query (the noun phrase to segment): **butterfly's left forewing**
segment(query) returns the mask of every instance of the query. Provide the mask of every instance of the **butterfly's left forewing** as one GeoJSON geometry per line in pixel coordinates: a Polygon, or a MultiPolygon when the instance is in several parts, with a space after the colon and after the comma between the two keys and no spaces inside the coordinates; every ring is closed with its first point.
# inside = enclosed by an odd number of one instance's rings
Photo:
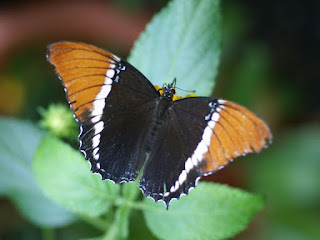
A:
{"type": "Polygon", "coordinates": [[[81,125],[80,142],[80,149],[85,153],[86,157],[91,163],[92,171],[100,174],[103,179],[109,179],[115,182],[128,181],[133,181],[139,173],[145,160],[146,155],[143,146],[147,128],[151,121],[149,113],[155,106],[155,100],[160,96],[151,83],[136,69],[124,60],[104,50],[88,44],[73,42],[58,42],[48,46],[47,58],[50,63],[54,65],[64,87],[68,100],[76,118],[81,125]]]}
{"type": "Polygon", "coordinates": [[[147,162],[140,180],[140,187],[146,196],[150,196],[156,200],[164,200],[167,206],[172,198],[179,198],[181,194],[188,194],[190,188],[194,187],[197,181],[201,176],[210,174],[220,169],[236,157],[252,152],[259,152],[272,138],[269,128],[264,122],[253,113],[247,109],[239,105],[232,102],[214,98],[196,97],[175,101],[169,111],[169,115],[163,124],[161,135],[157,140],[155,147],[151,153],[147,162]]]}

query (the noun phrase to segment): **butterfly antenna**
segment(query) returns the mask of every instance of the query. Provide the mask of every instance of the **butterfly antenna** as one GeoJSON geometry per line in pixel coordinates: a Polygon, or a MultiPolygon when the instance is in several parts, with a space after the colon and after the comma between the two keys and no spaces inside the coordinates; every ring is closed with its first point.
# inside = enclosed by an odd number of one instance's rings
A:
{"type": "Polygon", "coordinates": [[[176,79],[175,77],[172,83],[173,87],[176,88],[176,79]]]}
{"type": "Polygon", "coordinates": [[[173,87],[180,90],[187,92],[195,93],[197,91],[195,90],[188,90],[182,89],[178,87],[176,87],[176,79],[175,77],[172,83],[173,87]]]}
{"type": "Polygon", "coordinates": [[[187,92],[195,93],[197,91],[195,90],[187,90],[176,87],[174,88],[187,92]]]}

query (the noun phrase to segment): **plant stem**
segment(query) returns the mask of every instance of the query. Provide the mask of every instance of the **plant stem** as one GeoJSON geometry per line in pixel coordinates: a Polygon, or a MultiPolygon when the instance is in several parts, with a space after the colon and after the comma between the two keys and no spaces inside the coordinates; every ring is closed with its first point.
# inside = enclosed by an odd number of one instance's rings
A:
{"type": "Polygon", "coordinates": [[[79,218],[87,223],[104,232],[106,231],[107,225],[107,221],[101,218],[97,217],[93,218],[95,217],[83,216],[79,216],[79,218]]]}
{"type": "Polygon", "coordinates": [[[154,207],[151,206],[147,204],[142,201],[132,201],[127,199],[119,198],[116,202],[115,200],[115,204],[118,208],[120,206],[124,206],[137,210],[158,210],[158,208],[154,207]]]}
{"type": "Polygon", "coordinates": [[[55,238],[55,230],[52,228],[42,228],[42,239],[45,240],[54,240],[55,238]]]}
{"type": "Polygon", "coordinates": [[[117,235],[116,224],[114,221],[109,227],[102,239],[105,240],[113,240],[117,239],[117,235]]]}

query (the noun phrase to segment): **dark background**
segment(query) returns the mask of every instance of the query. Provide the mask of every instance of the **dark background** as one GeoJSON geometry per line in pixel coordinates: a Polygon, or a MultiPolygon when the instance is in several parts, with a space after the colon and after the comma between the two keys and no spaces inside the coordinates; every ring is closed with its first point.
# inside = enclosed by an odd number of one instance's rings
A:
{"type": "MultiPolygon", "coordinates": [[[[292,180],[283,185],[283,189],[277,189],[278,184],[286,174],[291,171],[293,176],[301,171],[290,167],[302,162],[308,167],[309,153],[317,150],[320,146],[315,146],[311,150],[301,146],[302,158],[296,159],[277,156],[296,150],[286,143],[291,141],[300,146],[308,141],[311,132],[319,138],[320,106],[319,94],[320,86],[320,5],[318,1],[275,0],[271,1],[235,0],[222,0],[221,4],[223,23],[222,55],[215,89],[213,95],[238,102],[255,111],[269,123],[275,138],[273,145],[261,155],[249,156],[236,162],[218,173],[205,179],[221,182],[255,192],[267,195],[267,208],[259,213],[247,230],[234,239],[317,239],[320,235],[318,227],[320,223],[320,195],[319,191],[320,177],[314,177],[316,189],[311,189],[310,197],[315,203],[310,205],[308,200],[297,204],[288,204],[289,208],[285,211],[280,203],[292,201],[291,196],[285,189],[296,189],[292,180]],[[274,188],[282,192],[279,197],[274,188]]],[[[63,89],[45,58],[46,45],[54,41],[63,40],[72,40],[83,41],[97,45],[123,57],[127,57],[134,42],[155,13],[168,3],[164,0],[72,1],[11,1],[0,2],[0,115],[11,116],[38,121],[40,117],[37,110],[39,106],[47,107],[49,103],[61,102],[66,103],[63,89]]],[[[0,239],[33,239],[41,236],[41,230],[25,221],[7,198],[0,198],[0,239]]],[[[320,170],[320,155],[316,155],[315,167],[320,170]]],[[[77,225],[59,231],[77,231],[77,225]]],[[[305,174],[298,177],[302,179],[307,178],[309,170],[305,170],[305,174]]],[[[303,193],[296,190],[297,197],[303,193]]]]}

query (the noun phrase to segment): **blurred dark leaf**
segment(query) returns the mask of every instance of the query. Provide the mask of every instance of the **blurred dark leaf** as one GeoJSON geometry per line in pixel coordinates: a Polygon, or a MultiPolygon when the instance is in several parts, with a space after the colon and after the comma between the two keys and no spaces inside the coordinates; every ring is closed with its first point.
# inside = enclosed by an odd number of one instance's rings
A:
{"type": "Polygon", "coordinates": [[[267,83],[270,78],[270,60],[269,51],[263,46],[255,45],[250,45],[246,50],[241,60],[236,67],[233,79],[232,78],[233,83],[229,87],[229,92],[227,98],[232,100],[238,102],[246,106],[251,107],[257,97],[265,88],[267,83]]]}
{"type": "Polygon", "coordinates": [[[33,157],[36,149],[43,136],[43,132],[39,130],[39,128],[29,122],[8,118],[0,117],[0,128],[1,132],[0,139],[0,166],[0,193],[9,197],[15,204],[22,214],[24,216],[33,223],[39,226],[46,227],[62,226],[70,223],[74,220],[74,216],[60,207],[44,196],[34,178],[31,166],[33,157]]]}
{"type": "MultiPolygon", "coordinates": [[[[62,88],[57,88],[60,84],[52,70],[51,72],[47,71],[50,67],[45,58],[45,51],[46,47],[44,43],[40,44],[35,41],[35,43],[30,45],[25,45],[18,53],[8,64],[7,74],[19,84],[24,94],[21,96],[23,105],[21,105],[20,112],[15,115],[34,120],[39,118],[39,114],[34,110],[41,102],[41,106],[46,106],[54,100],[59,98],[61,99],[65,98],[65,94],[62,88]]],[[[7,101],[16,101],[15,95],[8,95],[12,98],[7,98],[7,101]]]]}

